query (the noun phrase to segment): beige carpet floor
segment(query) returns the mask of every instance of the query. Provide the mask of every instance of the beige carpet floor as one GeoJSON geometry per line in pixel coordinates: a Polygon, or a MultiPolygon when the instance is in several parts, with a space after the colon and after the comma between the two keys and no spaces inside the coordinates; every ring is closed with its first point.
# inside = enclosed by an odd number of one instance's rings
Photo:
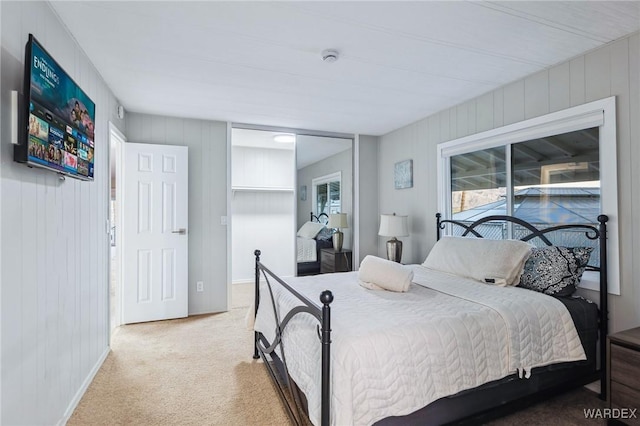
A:
{"type": "MultiPolygon", "coordinates": [[[[252,333],[245,328],[244,318],[251,296],[251,286],[234,286],[233,309],[227,313],[189,317],[185,319],[121,326],[112,338],[112,350],[69,421],[69,426],[104,425],[287,425],[289,421],[263,364],[252,359],[252,333]]],[[[584,389],[580,389],[512,415],[492,422],[494,426],[519,425],[565,425],[602,424],[602,422],[588,423],[584,418],[583,409],[604,406],[594,393],[584,389]]]]}

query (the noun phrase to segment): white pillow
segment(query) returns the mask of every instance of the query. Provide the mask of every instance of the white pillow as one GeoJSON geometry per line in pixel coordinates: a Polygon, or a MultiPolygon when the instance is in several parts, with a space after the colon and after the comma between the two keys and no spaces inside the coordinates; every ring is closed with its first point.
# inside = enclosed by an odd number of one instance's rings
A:
{"type": "Polygon", "coordinates": [[[367,255],[361,263],[358,273],[358,277],[360,285],[371,290],[387,290],[397,292],[406,292],[409,288],[414,276],[413,270],[405,266],[398,263],[370,255],[367,255]]]}
{"type": "Polygon", "coordinates": [[[491,284],[500,286],[517,285],[525,263],[530,253],[532,246],[522,241],[516,240],[495,240],[480,238],[444,237],[436,243],[423,264],[425,267],[491,284]]]}
{"type": "Polygon", "coordinates": [[[298,230],[297,235],[299,237],[312,239],[316,237],[316,236],[324,227],[324,225],[320,223],[308,221],[298,230]]]}

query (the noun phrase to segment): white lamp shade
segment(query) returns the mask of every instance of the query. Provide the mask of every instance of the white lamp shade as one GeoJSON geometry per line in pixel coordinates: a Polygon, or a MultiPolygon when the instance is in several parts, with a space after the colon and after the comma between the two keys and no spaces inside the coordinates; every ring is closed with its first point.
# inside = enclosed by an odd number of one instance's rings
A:
{"type": "Polygon", "coordinates": [[[347,218],[347,214],[345,213],[339,213],[335,214],[331,214],[329,215],[329,219],[327,227],[330,228],[348,228],[347,218]]]}
{"type": "Polygon", "coordinates": [[[408,228],[408,216],[391,215],[387,214],[383,214],[381,217],[379,232],[379,236],[394,237],[403,237],[409,235],[408,228]]]}

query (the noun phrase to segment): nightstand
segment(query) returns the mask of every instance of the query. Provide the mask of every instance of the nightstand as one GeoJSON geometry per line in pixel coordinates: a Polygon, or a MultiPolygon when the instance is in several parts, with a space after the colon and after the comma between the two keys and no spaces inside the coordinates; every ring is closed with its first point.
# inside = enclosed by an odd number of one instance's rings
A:
{"type": "MultiPolygon", "coordinates": [[[[636,409],[640,411],[640,327],[613,334],[607,337],[608,346],[608,380],[609,384],[608,399],[611,408],[622,409],[636,409]]],[[[630,425],[640,425],[640,414],[637,410],[634,418],[620,418],[624,423],[630,425]]]]}
{"type": "Polygon", "coordinates": [[[346,272],[352,270],[352,250],[344,249],[339,252],[332,248],[320,249],[320,273],[346,272]]]}

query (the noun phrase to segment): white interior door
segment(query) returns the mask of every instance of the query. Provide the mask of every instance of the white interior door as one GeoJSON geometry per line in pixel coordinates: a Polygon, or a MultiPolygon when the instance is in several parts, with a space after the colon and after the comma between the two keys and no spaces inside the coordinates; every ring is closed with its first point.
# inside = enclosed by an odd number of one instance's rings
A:
{"type": "Polygon", "coordinates": [[[123,233],[122,237],[123,271],[123,323],[132,323],[186,317],[188,311],[188,147],[178,146],[127,143],[123,145],[123,233]]]}

